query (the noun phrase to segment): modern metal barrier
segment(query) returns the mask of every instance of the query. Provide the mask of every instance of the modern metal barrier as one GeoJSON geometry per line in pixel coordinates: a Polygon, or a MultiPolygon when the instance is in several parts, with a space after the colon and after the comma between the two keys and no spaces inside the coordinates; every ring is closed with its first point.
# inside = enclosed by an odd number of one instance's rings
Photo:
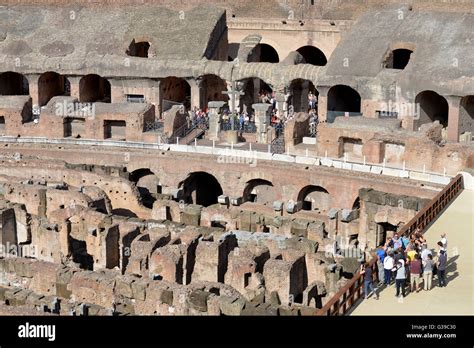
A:
{"type": "MultiPolygon", "coordinates": [[[[409,235],[419,228],[424,229],[437,218],[442,211],[459,195],[463,188],[463,178],[461,174],[457,174],[444,188],[399,231],[400,235],[409,235]]],[[[321,316],[332,316],[345,315],[351,308],[362,296],[364,280],[362,274],[358,271],[350,281],[345,285],[318,311],[316,315],[321,316]]],[[[368,265],[372,268],[372,276],[375,281],[378,275],[376,264],[377,259],[374,254],[368,265]]]]}

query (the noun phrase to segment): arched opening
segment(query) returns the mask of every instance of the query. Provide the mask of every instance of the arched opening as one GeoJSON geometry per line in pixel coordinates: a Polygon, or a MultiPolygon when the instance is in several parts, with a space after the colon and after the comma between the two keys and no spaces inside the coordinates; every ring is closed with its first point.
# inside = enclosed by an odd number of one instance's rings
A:
{"type": "Polygon", "coordinates": [[[38,80],[38,88],[39,106],[43,106],[47,104],[54,96],[58,96],[65,95],[65,96],[70,95],[70,85],[68,80],[66,77],[55,72],[46,72],[41,75],[38,80]]]}
{"type": "Polygon", "coordinates": [[[0,95],[29,95],[29,84],[27,79],[24,75],[14,72],[5,72],[0,75],[0,95]]]}
{"type": "Polygon", "coordinates": [[[271,182],[263,179],[253,179],[248,181],[244,190],[243,194],[243,198],[244,202],[250,202],[268,205],[272,205],[275,200],[276,202],[276,191],[271,182]]]}
{"type": "Polygon", "coordinates": [[[205,109],[210,101],[221,101],[228,102],[230,97],[226,94],[222,93],[227,90],[227,86],[226,81],[216,75],[211,74],[202,76],[202,87],[204,91],[203,96],[203,105],[200,105],[201,108],[205,109]]]}
{"type": "Polygon", "coordinates": [[[79,96],[80,102],[98,102],[111,103],[111,86],[108,80],[98,75],[94,74],[90,74],[81,78],[79,85],[79,96]]]}
{"type": "Polygon", "coordinates": [[[390,52],[384,63],[385,68],[392,69],[397,69],[402,70],[406,67],[410,60],[413,51],[409,49],[405,49],[401,48],[400,49],[396,49],[390,52]]]}
{"type": "Polygon", "coordinates": [[[448,127],[448,112],[449,108],[447,100],[434,91],[423,91],[416,96],[415,101],[416,105],[419,105],[418,126],[427,123],[438,121],[444,127],[448,127]]]}
{"type": "Polygon", "coordinates": [[[376,245],[377,247],[383,245],[385,243],[387,236],[390,236],[397,232],[398,227],[387,222],[379,222],[381,223],[377,223],[377,238],[376,245]]]}
{"type": "MultiPolygon", "coordinates": [[[[462,134],[468,132],[474,133],[474,95],[470,95],[462,98],[460,105],[459,128],[459,133],[462,134]]],[[[467,139],[470,140],[472,139],[467,139]]]]}
{"type": "Polygon", "coordinates": [[[307,112],[311,109],[317,111],[318,99],[319,93],[312,82],[308,80],[296,79],[291,82],[290,87],[290,97],[288,102],[290,106],[292,106],[294,112],[307,112]]]}
{"type": "Polygon", "coordinates": [[[271,45],[267,44],[260,43],[255,46],[249,58],[248,62],[259,62],[274,63],[278,63],[279,61],[279,56],[277,52],[271,45]]]}
{"type": "Polygon", "coordinates": [[[298,202],[302,202],[302,210],[311,211],[316,211],[320,213],[326,213],[330,208],[331,200],[329,192],[321,186],[309,185],[301,190],[298,195],[298,202]]]}
{"type": "Polygon", "coordinates": [[[134,171],[129,174],[129,180],[135,183],[141,197],[143,205],[148,208],[153,208],[153,203],[157,200],[157,195],[162,193],[162,187],[159,179],[150,169],[146,168],[142,168],[134,171]]]}
{"type": "MultiPolygon", "coordinates": [[[[249,113],[249,114],[253,113],[252,105],[256,103],[272,103],[273,89],[264,81],[258,78],[248,78],[243,80],[239,81],[242,85],[241,89],[244,94],[240,98],[240,112],[245,111],[249,113]]],[[[276,105],[273,99],[274,104],[276,105]]]]}
{"type": "Polygon", "coordinates": [[[328,114],[327,116],[328,122],[333,122],[335,117],[339,116],[343,116],[347,113],[349,113],[349,116],[360,116],[361,104],[361,98],[358,92],[352,88],[348,86],[344,85],[334,85],[328,92],[328,114]]]}
{"type": "Polygon", "coordinates": [[[313,46],[307,45],[309,46],[303,46],[296,51],[302,55],[304,59],[304,63],[319,66],[325,66],[327,63],[327,59],[325,55],[319,48],[313,46]]]}
{"type": "Polygon", "coordinates": [[[212,175],[206,172],[195,172],[190,174],[182,184],[183,192],[183,199],[186,204],[197,204],[206,207],[218,203],[218,197],[223,194],[222,188],[217,179],[212,175]]]}
{"type": "Polygon", "coordinates": [[[124,208],[116,208],[118,209],[113,209],[112,212],[113,215],[117,215],[126,217],[137,218],[138,216],[132,211],[128,209],[124,208]]]}
{"type": "Polygon", "coordinates": [[[131,43],[129,47],[126,52],[127,55],[136,57],[147,58],[149,57],[149,53],[150,43],[145,41],[141,42],[135,42],[135,38],[131,43]]]}
{"type": "Polygon", "coordinates": [[[162,94],[162,112],[165,112],[175,105],[184,105],[185,109],[190,109],[191,93],[191,88],[189,84],[185,79],[172,76],[168,77],[161,81],[160,86],[162,94]]]}
{"type": "Polygon", "coordinates": [[[352,210],[360,209],[361,205],[360,201],[360,197],[357,197],[354,202],[352,206],[352,210]]]}

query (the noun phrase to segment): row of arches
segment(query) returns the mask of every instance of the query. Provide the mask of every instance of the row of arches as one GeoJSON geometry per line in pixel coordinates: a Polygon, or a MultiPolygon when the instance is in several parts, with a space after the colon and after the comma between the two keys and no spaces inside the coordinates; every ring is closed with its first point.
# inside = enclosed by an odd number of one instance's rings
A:
{"type": "MultiPolygon", "coordinates": [[[[415,104],[417,105],[418,125],[438,121],[447,128],[449,108],[446,98],[433,91],[422,91],[415,97],[415,104]]],[[[329,89],[327,96],[327,103],[328,119],[331,123],[331,118],[346,112],[357,114],[361,112],[361,95],[354,89],[345,85],[335,85],[329,89]]],[[[38,102],[40,107],[46,105],[52,97],[64,95],[68,96],[71,92],[70,82],[66,76],[51,71],[41,74],[38,80],[38,102]]],[[[79,82],[79,101],[84,102],[111,102],[111,86],[109,81],[105,78],[95,74],[90,74],[82,77],[79,82]]],[[[162,98],[173,103],[183,103],[186,107],[197,106],[191,104],[191,86],[185,79],[176,77],[167,77],[161,81],[162,98]]],[[[293,106],[295,112],[308,111],[308,93],[318,96],[318,90],[310,80],[297,79],[290,82],[288,103],[293,106]]],[[[199,107],[205,107],[209,101],[229,101],[229,96],[223,93],[227,88],[227,82],[214,74],[201,76],[201,87],[203,91],[199,107]]],[[[241,111],[244,107],[249,111],[254,103],[260,102],[259,97],[260,92],[271,94],[273,90],[271,86],[259,78],[248,78],[241,81],[244,94],[240,99],[241,111]]],[[[29,95],[29,83],[25,76],[16,72],[5,72],[0,75],[0,95],[29,95]]],[[[474,116],[474,96],[468,96],[461,99],[460,110],[460,117],[461,129],[465,131],[472,129],[474,116]]]]}

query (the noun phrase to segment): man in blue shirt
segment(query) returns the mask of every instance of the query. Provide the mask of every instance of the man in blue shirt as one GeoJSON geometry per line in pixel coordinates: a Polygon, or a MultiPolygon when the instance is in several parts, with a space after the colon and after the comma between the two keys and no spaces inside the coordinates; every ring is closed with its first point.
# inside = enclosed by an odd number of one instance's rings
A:
{"type": "Polygon", "coordinates": [[[383,247],[379,247],[379,248],[376,253],[377,255],[377,260],[378,274],[379,284],[384,282],[384,268],[383,263],[385,256],[385,249],[384,251],[383,247]]]}

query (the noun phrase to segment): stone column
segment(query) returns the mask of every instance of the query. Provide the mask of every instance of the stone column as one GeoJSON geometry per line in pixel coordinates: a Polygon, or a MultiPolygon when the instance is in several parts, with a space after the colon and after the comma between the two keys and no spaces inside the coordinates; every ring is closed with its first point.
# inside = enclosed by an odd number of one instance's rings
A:
{"type": "Polygon", "coordinates": [[[79,101],[80,99],[80,84],[81,76],[67,76],[68,79],[70,84],[70,96],[78,99],[79,101]]]}
{"type": "Polygon", "coordinates": [[[267,127],[270,126],[271,116],[271,104],[263,103],[259,103],[257,104],[253,104],[252,107],[255,111],[255,122],[257,134],[257,143],[268,143],[269,141],[267,135],[267,127]]]}
{"type": "Polygon", "coordinates": [[[455,96],[450,96],[445,99],[447,99],[449,108],[448,113],[448,128],[447,126],[448,140],[450,141],[457,142],[459,141],[460,119],[460,107],[461,97],[455,96]]]}
{"type": "Polygon", "coordinates": [[[319,120],[320,122],[328,120],[327,119],[328,97],[328,92],[330,88],[329,86],[318,86],[317,89],[319,93],[318,100],[318,114],[319,120]]]}
{"type": "Polygon", "coordinates": [[[195,106],[202,108],[204,107],[203,102],[204,104],[204,98],[203,79],[201,78],[197,78],[195,79],[191,79],[187,80],[191,88],[191,108],[195,106]]]}
{"type": "Polygon", "coordinates": [[[38,81],[40,77],[40,75],[38,74],[27,74],[26,77],[28,81],[29,85],[29,93],[32,99],[32,103],[34,109],[35,108],[39,107],[39,98],[38,81]]]}
{"type": "Polygon", "coordinates": [[[285,92],[276,92],[275,95],[277,111],[277,116],[278,118],[282,118],[284,114],[284,111],[286,111],[286,97],[284,93],[285,92]]]}
{"type": "Polygon", "coordinates": [[[209,117],[209,132],[208,132],[210,141],[211,140],[217,140],[219,139],[219,135],[221,124],[221,114],[223,106],[227,103],[220,101],[212,101],[208,103],[209,117]]]}

